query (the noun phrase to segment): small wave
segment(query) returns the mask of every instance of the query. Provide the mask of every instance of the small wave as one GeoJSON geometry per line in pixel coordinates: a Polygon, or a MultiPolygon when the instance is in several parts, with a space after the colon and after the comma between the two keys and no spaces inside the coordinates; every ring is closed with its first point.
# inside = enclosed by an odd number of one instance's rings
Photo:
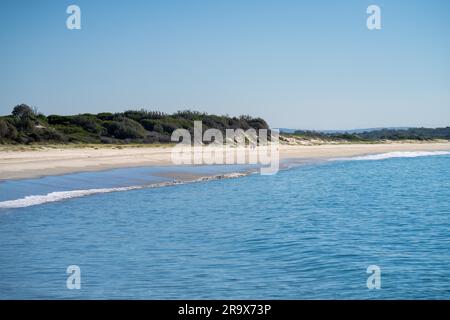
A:
{"type": "Polygon", "coordinates": [[[110,188],[90,189],[82,190],[60,191],[54,192],[44,195],[30,195],[20,199],[4,201],[0,202],[0,209],[13,209],[22,208],[39,205],[47,203],[56,202],[92,195],[106,193],[119,192],[143,189],[146,188],[154,188],[170,186],[188,183],[202,182],[206,181],[226,179],[231,179],[245,176],[249,173],[230,173],[228,174],[223,174],[211,176],[201,177],[195,180],[189,181],[180,181],[176,180],[169,182],[163,182],[146,185],[110,188]]]}
{"type": "Polygon", "coordinates": [[[378,154],[359,156],[344,158],[338,158],[330,159],[330,161],[368,161],[383,160],[393,158],[412,158],[430,156],[446,155],[450,155],[450,152],[446,151],[429,151],[431,152],[423,151],[419,151],[415,152],[393,152],[378,154]]]}

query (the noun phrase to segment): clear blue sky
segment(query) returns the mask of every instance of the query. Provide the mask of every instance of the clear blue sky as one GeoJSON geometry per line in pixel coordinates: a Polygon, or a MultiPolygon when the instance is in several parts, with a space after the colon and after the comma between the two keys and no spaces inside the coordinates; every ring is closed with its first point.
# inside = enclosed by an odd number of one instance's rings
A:
{"type": "Polygon", "coordinates": [[[391,126],[450,126],[450,1],[442,0],[327,0],[306,1],[266,0],[181,0],[177,1],[121,0],[43,0],[37,1],[11,0],[0,3],[0,114],[9,114],[12,107],[20,103],[30,104],[46,114],[72,114],[89,112],[120,111],[132,108],[147,108],[170,112],[187,108],[214,113],[235,115],[248,114],[265,118],[274,127],[314,129],[334,129],[391,126]],[[369,31],[366,27],[366,7],[377,3],[382,9],[382,31],[369,31]],[[66,7],[71,4],[80,5],[82,13],[82,31],[66,30],[66,7]]]}

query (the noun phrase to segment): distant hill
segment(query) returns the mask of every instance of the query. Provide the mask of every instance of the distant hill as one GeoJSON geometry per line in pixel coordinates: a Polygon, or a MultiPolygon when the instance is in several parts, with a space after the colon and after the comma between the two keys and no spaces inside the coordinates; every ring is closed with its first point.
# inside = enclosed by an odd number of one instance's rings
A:
{"type": "Polygon", "coordinates": [[[405,129],[395,128],[390,128],[378,129],[370,131],[364,131],[358,130],[357,132],[341,131],[333,131],[329,133],[317,131],[307,131],[297,130],[291,135],[298,137],[310,139],[318,139],[326,141],[334,141],[338,140],[353,141],[361,141],[359,142],[369,141],[392,140],[392,141],[405,140],[432,140],[439,139],[450,140],[450,127],[443,128],[409,128],[405,129]]]}
{"type": "Polygon", "coordinates": [[[330,134],[342,134],[346,133],[355,134],[366,132],[380,131],[383,130],[406,130],[410,128],[408,127],[383,127],[379,128],[370,128],[360,129],[340,130],[320,130],[320,132],[330,134]]]}
{"type": "Polygon", "coordinates": [[[288,134],[293,134],[296,130],[297,132],[297,129],[281,128],[275,128],[278,129],[281,134],[285,133],[288,134]]]}
{"type": "Polygon", "coordinates": [[[296,132],[297,131],[311,131],[318,132],[326,134],[339,134],[350,133],[350,134],[366,132],[385,130],[387,129],[390,130],[405,130],[410,128],[408,127],[383,127],[379,128],[370,128],[360,129],[338,130],[307,130],[295,129],[283,128],[279,128],[280,132],[285,133],[292,134],[296,132]]]}
{"type": "Polygon", "coordinates": [[[450,127],[443,128],[419,128],[397,129],[384,129],[373,131],[368,131],[354,134],[354,135],[363,139],[370,140],[422,140],[443,139],[450,140],[450,127]]]}

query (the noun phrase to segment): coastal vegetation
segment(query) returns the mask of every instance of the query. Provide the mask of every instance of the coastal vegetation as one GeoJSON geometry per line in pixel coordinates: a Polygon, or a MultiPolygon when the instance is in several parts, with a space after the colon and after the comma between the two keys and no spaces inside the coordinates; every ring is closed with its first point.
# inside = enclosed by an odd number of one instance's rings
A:
{"type": "MultiPolygon", "coordinates": [[[[170,114],[158,111],[140,110],[130,110],[118,113],[111,113],[107,112],[95,114],[61,115],[52,115],[46,116],[25,104],[21,104],[14,107],[10,115],[0,117],[0,144],[19,145],[48,144],[112,144],[116,145],[167,144],[171,142],[171,133],[179,127],[194,132],[194,121],[202,121],[204,131],[211,128],[218,129],[225,134],[225,129],[270,129],[265,119],[257,118],[246,115],[238,117],[213,115],[190,110],[180,111],[170,114]]],[[[351,132],[327,133],[316,131],[304,131],[300,130],[290,133],[283,133],[280,138],[282,143],[300,144],[304,143],[371,143],[383,141],[401,141],[412,140],[417,141],[442,140],[450,140],[450,127],[433,129],[429,128],[383,129],[360,132],[351,132]]]]}
{"type": "Polygon", "coordinates": [[[269,129],[268,124],[262,119],[244,115],[239,117],[221,116],[187,110],[169,114],[157,111],[139,110],[130,110],[119,113],[110,113],[67,115],[52,115],[46,116],[38,112],[27,105],[23,104],[15,106],[10,115],[0,117],[0,144],[28,144],[43,143],[64,144],[68,143],[89,144],[158,144],[171,142],[171,133],[178,128],[188,129],[193,134],[194,126],[194,121],[202,121],[204,131],[210,128],[218,129],[225,134],[225,129],[269,129]]]}
{"type": "Polygon", "coordinates": [[[413,140],[420,141],[443,140],[450,140],[450,127],[443,128],[417,128],[395,129],[379,129],[354,133],[345,132],[333,133],[325,133],[317,131],[305,131],[299,130],[288,135],[288,136],[310,140],[321,140],[327,142],[345,141],[348,142],[358,142],[362,143],[366,142],[389,141],[398,141],[413,140]]]}

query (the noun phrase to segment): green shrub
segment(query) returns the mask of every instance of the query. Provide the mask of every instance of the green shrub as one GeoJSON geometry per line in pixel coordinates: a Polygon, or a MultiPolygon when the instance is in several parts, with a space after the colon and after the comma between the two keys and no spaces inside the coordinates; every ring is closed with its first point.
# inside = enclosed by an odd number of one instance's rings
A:
{"type": "Polygon", "coordinates": [[[53,129],[44,128],[42,129],[36,130],[29,134],[28,136],[34,140],[36,142],[67,142],[69,139],[63,134],[53,129]]]}
{"type": "Polygon", "coordinates": [[[67,116],[51,115],[47,117],[47,119],[48,123],[52,125],[66,125],[70,124],[71,120],[71,117],[67,116]]]}
{"type": "Polygon", "coordinates": [[[101,134],[103,131],[100,120],[99,120],[95,117],[91,115],[77,115],[79,116],[74,116],[70,118],[70,123],[81,127],[85,130],[89,132],[94,133],[101,134]]]}
{"type": "Polygon", "coordinates": [[[147,130],[150,131],[154,131],[154,126],[158,124],[158,121],[156,120],[148,119],[144,119],[140,121],[141,125],[147,130]]]}
{"type": "Polygon", "coordinates": [[[13,108],[12,115],[15,121],[15,125],[17,129],[25,131],[31,130],[34,128],[36,117],[35,113],[32,108],[25,104],[20,104],[22,105],[18,105],[13,108]]]}
{"type": "Polygon", "coordinates": [[[178,111],[174,114],[172,115],[174,116],[172,117],[185,119],[193,121],[196,120],[202,120],[203,117],[206,116],[206,113],[202,113],[197,111],[185,110],[180,110],[182,111],[178,111]]]}
{"type": "Polygon", "coordinates": [[[161,119],[166,117],[168,116],[164,113],[156,111],[149,111],[142,109],[140,110],[128,110],[123,113],[122,116],[133,120],[137,122],[140,122],[145,119],[161,119]]]}
{"type": "Polygon", "coordinates": [[[246,116],[235,117],[212,115],[191,110],[179,111],[171,115],[162,112],[142,110],[129,110],[122,113],[113,113],[107,112],[96,114],[82,114],[70,116],[51,115],[47,117],[41,114],[37,114],[33,109],[26,105],[19,105],[14,108],[12,115],[1,119],[0,128],[0,141],[16,141],[20,143],[27,143],[47,141],[54,141],[84,143],[127,143],[131,140],[139,143],[170,142],[170,136],[174,130],[181,128],[186,129],[193,134],[194,121],[203,121],[203,130],[213,127],[225,133],[225,129],[235,129],[240,128],[246,130],[250,128],[259,129],[265,129],[269,127],[263,119],[246,116]]]}
{"type": "Polygon", "coordinates": [[[103,122],[107,130],[109,135],[115,138],[122,139],[134,139],[143,138],[146,134],[146,132],[142,125],[135,121],[127,118],[123,118],[119,121],[109,121],[103,122]]]}
{"type": "Polygon", "coordinates": [[[32,108],[25,104],[21,104],[14,107],[12,113],[13,116],[20,119],[34,119],[36,115],[32,108]]]}
{"type": "Polygon", "coordinates": [[[6,119],[1,119],[0,117],[0,139],[3,140],[14,140],[18,137],[18,132],[14,125],[9,121],[6,119]]]}
{"type": "Polygon", "coordinates": [[[114,116],[114,114],[108,112],[104,112],[102,113],[98,113],[96,117],[101,120],[104,121],[109,121],[113,120],[114,116]]]}

